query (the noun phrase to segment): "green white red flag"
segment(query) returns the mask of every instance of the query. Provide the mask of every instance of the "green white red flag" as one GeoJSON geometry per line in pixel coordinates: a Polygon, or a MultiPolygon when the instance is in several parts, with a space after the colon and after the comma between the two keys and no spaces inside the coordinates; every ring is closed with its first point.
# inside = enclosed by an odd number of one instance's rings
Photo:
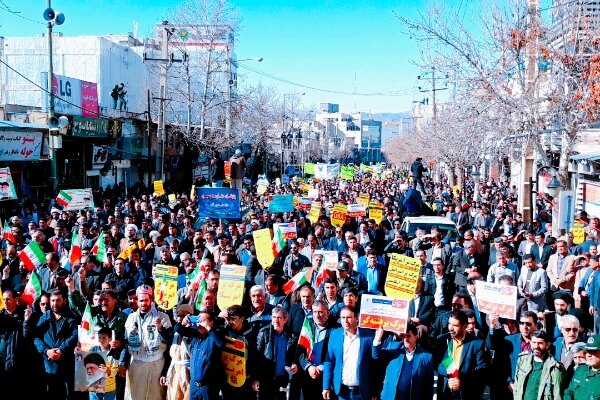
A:
{"type": "Polygon", "coordinates": [[[69,255],[69,260],[72,268],[79,264],[81,259],[82,255],[81,247],[78,234],[75,232],[73,232],[71,242],[71,247],[69,255]]]}
{"type": "Polygon", "coordinates": [[[72,200],[72,198],[66,191],[62,190],[61,190],[58,195],[56,199],[56,200],[60,205],[64,207],[68,205],[72,200]]]}
{"type": "Polygon", "coordinates": [[[307,358],[310,360],[313,351],[314,341],[314,337],[311,325],[310,326],[309,318],[305,318],[300,332],[298,344],[303,347],[307,350],[307,358]]]}
{"type": "Polygon", "coordinates": [[[94,327],[95,325],[92,317],[91,308],[89,302],[86,305],[86,307],[82,317],[81,327],[84,334],[88,336],[92,336],[94,332],[94,327]]]}
{"type": "Polygon", "coordinates": [[[309,278],[308,275],[311,269],[306,268],[298,273],[289,281],[283,286],[284,293],[287,295],[291,293],[299,288],[303,285],[309,282],[309,278]]]}
{"type": "Polygon", "coordinates": [[[30,275],[29,279],[21,296],[21,298],[24,302],[30,306],[40,297],[42,293],[42,289],[40,280],[38,274],[33,270],[30,275]]]}
{"type": "Polygon", "coordinates": [[[100,261],[106,266],[110,264],[108,260],[106,249],[105,240],[105,235],[102,231],[100,234],[91,251],[92,254],[96,255],[96,258],[100,261]]]}
{"type": "Polygon", "coordinates": [[[10,227],[7,221],[4,221],[4,223],[2,231],[2,238],[3,240],[7,240],[13,244],[17,243],[16,242],[16,239],[10,228],[10,227]]]}
{"type": "Polygon", "coordinates": [[[24,263],[27,270],[31,271],[40,266],[46,261],[45,255],[43,251],[35,241],[31,241],[19,254],[19,257],[24,263]]]}
{"type": "Polygon", "coordinates": [[[197,294],[197,298],[195,303],[195,307],[198,311],[202,310],[202,301],[207,288],[206,280],[204,279],[200,282],[200,286],[197,294]]]}
{"type": "Polygon", "coordinates": [[[448,348],[445,357],[442,361],[442,365],[446,368],[447,376],[450,378],[457,378],[459,370],[457,365],[452,357],[452,353],[451,340],[449,340],[448,343],[448,348]]]}
{"type": "Polygon", "coordinates": [[[283,249],[286,243],[282,230],[278,228],[274,234],[273,240],[272,242],[272,246],[274,257],[277,257],[279,254],[283,249]]]}

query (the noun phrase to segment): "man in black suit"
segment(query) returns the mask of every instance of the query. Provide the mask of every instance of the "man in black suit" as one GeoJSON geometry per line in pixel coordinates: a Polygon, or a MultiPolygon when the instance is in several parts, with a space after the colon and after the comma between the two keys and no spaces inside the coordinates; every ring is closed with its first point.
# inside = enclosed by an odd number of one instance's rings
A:
{"type": "Polygon", "coordinates": [[[448,321],[448,333],[440,336],[436,341],[434,355],[434,365],[437,365],[438,372],[437,395],[438,400],[452,400],[458,398],[465,400],[481,400],[485,383],[482,378],[486,367],[484,342],[467,332],[468,319],[466,314],[462,311],[452,311],[448,321]],[[456,349],[460,346],[460,350],[456,349]]]}
{"type": "Polygon", "coordinates": [[[535,262],[540,268],[546,269],[548,264],[549,259],[552,253],[551,246],[545,243],[545,237],[544,233],[537,233],[534,240],[535,244],[531,248],[531,254],[534,256],[535,262]]]}
{"type": "Polygon", "coordinates": [[[314,289],[310,286],[306,285],[300,289],[300,304],[293,304],[290,309],[290,314],[288,324],[291,331],[298,335],[300,334],[305,317],[306,318],[312,319],[312,307],[315,297],[314,289]]]}
{"type": "Polygon", "coordinates": [[[410,320],[419,330],[420,336],[424,328],[428,330],[435,317],[435,309],[433,296],[422,290],[423,286],[423,281],[420,277],[417,282],[416,292],[413,299],[409,303],[409,314],[408,316],[410,320]]]}
{"type": "Polygon", "coordinates": [[[453,254],[452,259],[452,268],[455,274],[454,282],[458,289],[464,289],[467,284],[467,276],[472,272],[478,271],[485,275],[486,273],[483,263],[478,254],[476,254],[476,247],[469,241],[465,241],[463,245],[463,249],[453,254]],[[485,270],[483,272],[479,271],[480,268],[485,270]]]}

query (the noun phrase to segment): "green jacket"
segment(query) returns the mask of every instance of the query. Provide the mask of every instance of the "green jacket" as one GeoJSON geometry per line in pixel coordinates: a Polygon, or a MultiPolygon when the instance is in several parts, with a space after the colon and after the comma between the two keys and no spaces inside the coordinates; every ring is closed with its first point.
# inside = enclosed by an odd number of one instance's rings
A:
{"type": "Polygon", "coordinates": [[[574,375],[569,386],[564,393],[564,400],[600,400],[600,371],[592,371],[588,365],[582,365],[576,368],[574,375]]]}
{"type": "Polygon", "coordinates": [[[514,396],[514,400],[522,400],[526,390],[538,390],[537,400],[562,400],[566,373],[562,364],[549,355],[544,362],[539,388],[525,388],[529,376],[533,368],[533,362],[534,356],[531,354],[524,354],[518,358],[515,376],[514,396]]]}
{"type": "MultiPolygon", "coordinates": [[[[92,306],[90,307],[93,323],[99,327],[108,327],[115,331],[116,337],[119,341],[124,338],[125,330],[125,323],[128,317],[116,306],[112,314],[107,318],[100,306],[92,306]]],[[[68,295],[69,306],[73,313],[80,319],[82,318],[88,301],[76,290],[68,295]]]]}

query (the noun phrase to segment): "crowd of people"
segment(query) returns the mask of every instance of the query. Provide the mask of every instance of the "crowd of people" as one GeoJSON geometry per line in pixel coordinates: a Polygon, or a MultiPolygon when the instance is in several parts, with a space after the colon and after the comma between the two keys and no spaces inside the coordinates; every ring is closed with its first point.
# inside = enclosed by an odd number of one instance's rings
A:
{"type": "Polygon", "coordinates": [[[241,199],[244,215],[240,220],[218,221],[198,215],[197,199],[180,193],[175,205],[142,190],[95,193],[95,208],[76,212],[63,211],[52,200],[37,205],[27,199],[2,219],[9,221],[3,233],[1,265],[3,308],[0,312],[0,391],[30,398],[67,399],[291,399],[433,399],[504,399],[600,399],[600,266],[598,250],[599,219],[581,212],[576,216],[585,227],[585,242],[574,245],[571,235],[557,235],[548,218],[554,203],[539,195],[534,222],[525,223],[517,207],[517,191],[507,183],[465,181],[461,187],[451,187],[444,176],[438,182],[424,175],[426,168],[418,159],[407,172],[390,166],[379,173],[358,173],[353,180],[314,180],[272,184],[260,195],[254,187],[243,187],[241,199]],[[359,328],[361,300],[365,294],[384,295],[389,260],[393,253],[415,258],[422,265],[415,293],[409,302],[406,332],[359,328]],[[479,311],[476,290],[478,280],[518,288],[517,319],[502,318],[479,311]],[[106,359],[89,356],[83,359],[87,373],[106,372],[103,391],[75,391],[76,352],[82,349],[82,331],[91,320],[96,329],[96,349],[108,352],[106,359]],[[296,237],[287,241],[270,266],[258,263],[252,232],[290,221],[296,223],[296,237]],[[317,221],[312,223],[305,208],[286,213],[269,213],[269,195],[282,194],[306,195],[307,185],[318,190],[323,207],[317,221]],[[220,272],[222,265],[241,265],[246,269],[242,304],[219,308],[220,272]],[[366,216],[347,218],[342,227],[331,224],[332,205],[357,203],[362,193],[383,206],[381,222],[366,216]],[[177,305],[167,310],[155,297],[156,265],[177,267],[177,305]],[[435,227],[410,233],[401,229],[404,217],[424,214],[446,216],[456,224],[456,232],[447,235],[435,227]],[[29,242],[37,242],[46,261],[31,271],[21,255],[29,242]],[[323,263],[321,249],[338,253],[338,265],[321,281],[317,278],[323,263]],[[301,273],[309,279],[291,291],[286,283],[301,273]],[[98,238],[103,238],[107,257],[98,256],[98,238]]]}

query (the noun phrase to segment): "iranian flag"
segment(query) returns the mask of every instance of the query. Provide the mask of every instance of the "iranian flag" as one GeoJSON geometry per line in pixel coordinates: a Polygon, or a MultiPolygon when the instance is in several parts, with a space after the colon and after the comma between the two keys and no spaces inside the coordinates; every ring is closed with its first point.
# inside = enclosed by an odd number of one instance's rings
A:
{"type": "Polygon", "coordinates": [[[40,297],[42,293],[42,289],[40,280],[38,274],[34,271],[32,271],[29,278],[22,295],[21,298],[24,302],[30,306],[40,297]]]}
{"type": "Polygon", "coordinates": [[[56,199],[56,200],[61,206],[65,207],[72,201],[72,197],[66,192],[67,191],[61,190],[58,195],[56,199]]]}
{"type": "Polygon", "coordinates": [[[201,264],[194,269],[189,275],[190,284],[199,283],[206,278],[206,266],[201,261],[201,264]]]}
{"type": "Polygon", "coordinates": [[[90,304],[89,305],[89,301],[86,305],[86,307],[82,317],[81,328],[82,333],[86,334],[88,336],[92,336],[94,332],[94,327],[95,325],[93,321],[90,304]]]}
{"type": "Polygon", "coordinates": [[[310,360],[313,351],[314,341],[314,337],[311,325],[310,326],[309,318],[305,318],[301,330],[299,337],[298,344],[303,347],[307,350],[307,358],[310,360]]]}
{"type": "Polygon", "coordinates": [[[10,228],[10,227],[7,221],[4,221],[4,223],[2,231],[2,238],[3,240],[7,240],[13,244],[17,243],[16,242],[16,239],[10,228]]]}
{"type": "Polygon", "coordinates": [[[284,247],[286,243],[284,236],[281,230],[281,229],[278,228],[274,234],[273,240],[272,242],[272,246],[274,257],[277,257],[284,247]]]}
{"type": "Polygon", "coordinates": [[[72,236],[71,243],[71,247],[69,255],[69,258],[71,266],[74,267],[79,264],[81,259],[82,255],[81,247],[78,234],[74,231],[72,236]]]}
{"type": "Polygon", "coordinates": [[[197,297],[195,304],[195,308],[200,311],[201,309],[202,311],[202,300],[204,296],[204,294],[207,288],[206,280],[204,279],[200,282],[200,286],[198,290],[197,297]]]}
{"type": "Polygon", "coordinates": [[[42,265],[46,261],[45,254],[36,242],[32,241],[19,253],[19,257],[24,263],[28,271],[32,271],[33,269],[42,265]]]}
{"type": "Polygon", "coordinates": [[[105,242],[105,234],[101,233],[98,238],[93,247],[91,251],[92,254],[96,255],[96,258],[100,261],[106,266],[109,266],[110,264],[107,256],[105,242]]]}
{"type": "Polygon", "coordinates": [[[303,285],[309,282],[309,278],[308,275],[311,270],[307,268],[298,273],[289,281],[283,286],[284,294],[288,295],[299,288],[303,285]]]}
{"type": "Polygon", "coordinates": [[[446,368],[448,378],[457,378],[459,370],[457,365],[454,361],[452,357],[452,353],[451,342],[449,339],[448,344],[448,350],[445,357],[442,361],[442,365],[446,368]]]}
{"type": "Polygon", "coordinates": [[[325,262],[322,261],[318,271],[318,273],[315,280],[315,289],[318,290],[323,282],[326,280],[329,274],[328,273],[325,262]]]}

